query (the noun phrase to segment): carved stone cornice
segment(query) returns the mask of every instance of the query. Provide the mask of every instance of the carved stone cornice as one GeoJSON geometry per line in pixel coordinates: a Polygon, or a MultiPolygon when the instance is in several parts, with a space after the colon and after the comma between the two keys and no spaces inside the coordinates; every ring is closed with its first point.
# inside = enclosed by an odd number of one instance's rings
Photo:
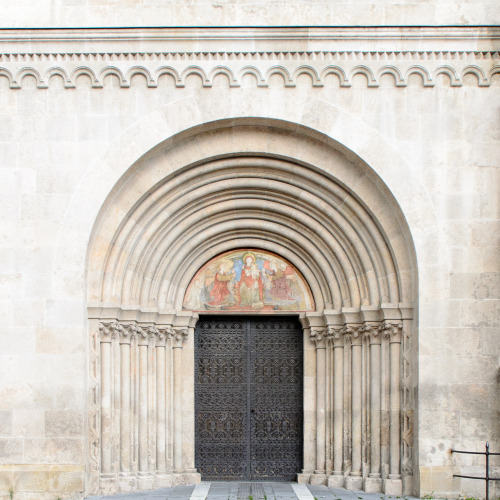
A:
{"type": "Polygon", "coordinates": [[[33,76],[39,89],[49,88],[57,77],[62,79],[64,87],[70,89],[81,86],[87,78],[92,88],[103,88],[109,75],[116,76],[122,89],[137,85],[155,89],[161,78],[171,78],[176,87],[185,87],[188,76],[197,75],[203,87],[212,87],[215,78],[226,78],[230,87],[239,87],[245,75],[253,75],[256,87],[268,87],[272,75],[280,75],[283,87],[295,87],[300,76],[307,75],[312,87],[323,87],[332,74],[338,79],[340,87],[349,88],[355,75],[364,75],[367,87],[378,87],[383,75],[392,75],[395,87],[406,87],[410,75],[420,75],[423,87],[433,87],[441,74],[447,75],[450,86],[461,87],[466,75],[474,74],[478,86],[488,87],[494,75],[500,73],[500,27],[386,27],[272,28],[195,28],[65,29],[32,30],[28,29],[0,30],[0,77],[6,77],[11,89],[21,89],[24,77],[33,76]]]}
{"type": "Polygon", "coordinates": [[[147,325],[135,323],[124,323],[115,321],[111,322],[103,322],[99,322],[99,335],[101,343],[111,342],[116,339],[121,344],[129,344],[134,341],[137,341],[137,345],[148,346],[165,346],[168,340],[184,340],[187,336],[187,328],[183,329],[178,328],[175,330],[169,325],[158,328],[156,325],[147,325]],[[181,330],[186,330],[186,334],[182,333],[181,330]]]}
{"type": "Polygon", "coordinates": [[[426,51],[487,50],[496,49],[500,38],[500,28],[496,26],[482,26],[464,25],[460,26],[342,26],[307,26],[188,27],[86,28],[50,28],[40,29],[32,28],[0,29],[0,42],[5,48],[2,52],[30,52],[46,54],[67,52],[72,53],[135,53],[139,54],[160,52],[183,53],[188,46],[192,53],[224,53],[229,50],[234,53],[257,53],[278,52],[285,47],[290,51],[300,52],[337,51],[369,51],[377,52],[411,50],[426,51]]]}

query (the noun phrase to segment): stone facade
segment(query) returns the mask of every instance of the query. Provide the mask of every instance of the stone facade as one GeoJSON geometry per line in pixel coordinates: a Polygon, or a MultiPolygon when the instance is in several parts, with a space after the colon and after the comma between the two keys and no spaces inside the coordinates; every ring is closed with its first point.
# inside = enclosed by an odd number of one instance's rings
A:
{"type": "Polygon", "coordinates": [[[211,258],[237,248],[254,248],[280,255],[298,269],[310,287],[315,308],[299,315],[304,331],[304,468],[297,480],[391,493],[482,496],[482,482],[453,478],[453,473],[482,475],[481,459],[449,454],[451,448],[483,451],[487,439],[493,451],[500,451],[499,408],[499,154],[498,118],[500,74],[497,2],[344,4],[315,2],[155,2],[148,0],[134,11],[135,1],[117,7],[97,0],[82,8],[68,2],[57,7],[39,2],[32,11],[6,8],[0,22],[4,28],[78,26],[94,28],[0,29],[0,192],[0,316],[3,320],[0,387],[0,495],[22,499],[80,498],[96,491],[112,492],[199,481],[194,462],[193,331],[199,314],[182,307],[186,290],[195,273],[211,258]],[[177,28],[123,28],[119,26],[157,26],[165,23],[177,28]]]}

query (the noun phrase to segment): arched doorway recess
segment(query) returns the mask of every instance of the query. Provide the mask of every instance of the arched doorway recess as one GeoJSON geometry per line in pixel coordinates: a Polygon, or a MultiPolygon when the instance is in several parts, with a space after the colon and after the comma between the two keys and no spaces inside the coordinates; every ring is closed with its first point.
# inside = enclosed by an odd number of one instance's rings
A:
{"type": "Polygon", "coordinates": [[[194,464],[194,359],[193,332],[199,314],[183,306],[186,290],[195,273],[214,256],[239,248],[260,249],[282,257],[298,269],[310,287],[315,306],[313,311],[299,313],[304,332],[304,468],[297,480],[393,494],[412,493],[415,441],[412,425],[416,386],[416,328],[412,319],[416,305],[416,265],[410,232],[400,209],[389,190],[368,165],[334,141],[307,128],[288,123],[245,119],[212,123],[190,129],[158,145],[130,167],[108,197],[95,224],[88,257],[88,290],[90,338],[89,469],[90,489],[106,492],[199,481],[194,464]]]}

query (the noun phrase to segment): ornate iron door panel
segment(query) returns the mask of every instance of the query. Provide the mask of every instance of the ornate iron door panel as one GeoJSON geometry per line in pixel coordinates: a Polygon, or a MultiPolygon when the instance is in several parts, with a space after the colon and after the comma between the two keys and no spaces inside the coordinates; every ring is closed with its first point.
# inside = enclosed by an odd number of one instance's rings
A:
{"type": "Polygon", "coordinates": [[[195,362],[196,466],[204,479],[218,480],[295,480],[302,466],[303,414],[303,361],[302,332],[300,324],[296,318],[216,318],[212,317],[201,317],[195,332],[195,362]]]}

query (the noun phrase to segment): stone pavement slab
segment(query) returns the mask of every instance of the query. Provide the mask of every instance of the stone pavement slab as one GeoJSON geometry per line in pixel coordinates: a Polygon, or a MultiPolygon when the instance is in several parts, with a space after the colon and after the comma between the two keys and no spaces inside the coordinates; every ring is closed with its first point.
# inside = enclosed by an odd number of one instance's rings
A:
{"type": "Polygon", "coordinates": [[[366,493],[362,491],[333,488],[284,482],[256,482],[218,481],[216,482],[203,482],[199,485],[180,486],[147,491],[109,495],[88,496],[85,500],[394,500],[398,499],[405,500],[418,500],[414,496],[393,496],[380,493],[366,493]]]}

